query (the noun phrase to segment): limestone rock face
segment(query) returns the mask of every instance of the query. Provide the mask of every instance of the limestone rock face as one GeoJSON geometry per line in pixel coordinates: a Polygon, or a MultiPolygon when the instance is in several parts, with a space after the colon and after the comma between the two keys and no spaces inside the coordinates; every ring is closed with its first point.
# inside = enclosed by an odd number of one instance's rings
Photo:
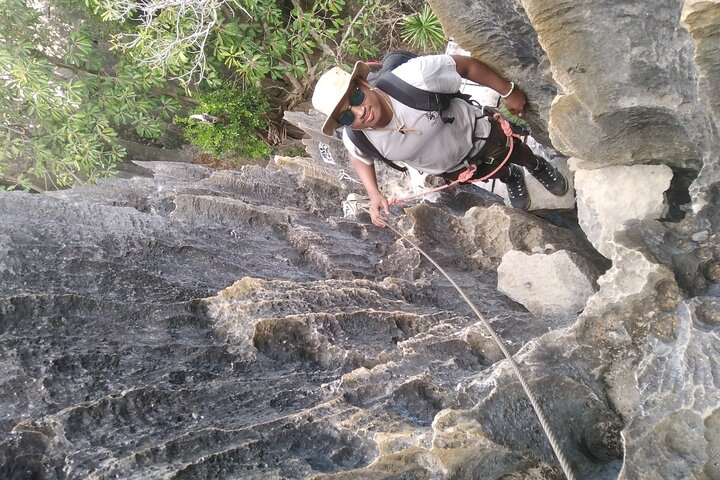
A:
{"type": "Polygon", "coordinates": [[[668,207],[664,193],[669,189],[672,176],[670,168],[664,165],[637,165],[635,166],[616,166],[594,170],[578,170],[575,175],[578,200],[578,217],[580,225],[587,234],[588,238],[599,252],[610,258],[613,250],[612,243],[615,232],[624,228],[624,222],[633,219],[661,219],[665,217],[668,207]]]}
{"type": "Polygon", "coordinates": [[[579,313],[584,307],[588,299],[596,291],[593,287],[594,279],[591,274],[583,271],[577,263],[584,263],[581,258],[574,259],[567,251],[561,251],[548,255],[539,254],[531,255],[516,251],[509,251],[504,256],[498,270],[498,290],[504,293],[527,308],[532,313],[539,315],[570,314],[579,313]]]}
{"type": "Polygon", "coordinates": [[[709,131],[702,118],[704,109],[698,100],[696,87],[697,69],[692,61],[694,46],[686,30],[678,28],[682,5],[675,2],[655,2],[652,7],[614,2],[599,4],[592,2],[575,3],[570,9],[559,9],[559,5],[529,0],[523,4],[552,65],[553,76],[560,94],[553,102],[550,115],[550,133],[554,146],[566,154],[583,159],[596,166],[612,164],[651,163],[661,159],[675,167],[698,168],[702,162],[702,144],[710,140],[709,131]],[[600,23],[595,14],[600,7],[605,7],[606,15],[600,23]],[[648,35],[663,41],[648,43],[648,35]],[[623,32],[617,36],[608,32],[623,32]]]}
{"type": "MultiPolygon", "coordinates": [[[[442,202],[395,210],[397,227],[405,237],[368,225],[366,217],[344,219],[339,203],[357,184],[337,178],[339,167],[305,159],[278,158],[266,168],[246,167],[239,171],[217,171],[196,165],[142,162],[154,176],[110,181],[46,195],[0,192],[2,275],[0,309],[2,390],[0,432],[0,477],[70,477],[152,478],[161,475],[194,478],[379,478],[390,476],[450,478],[537,472],[556,477],[559,468],[512,373],[505,370],[504,354],[479,319],[435,267],[407,241],[421,245],[491,321],[512,354],[550,330],[570,327],[575,316],[549,315],[540,320],[496,290],[493,265],[467,258],[481,225],[460,213],[470,208],[500,210],[519,232],[535,231],[523,240],[528,249],[541,248],[543,238],[591,254],[576,230],[560,235],[555,226],[522,212],[510,210],[482,194],[462,189],[444,195],[442,202]]],[[[572,426],[553,421],[563,434],[562,446],[581,471],[619,469],[618,418],[582,376],[570,380],[565,370],[527,369],[534,390],[549,411],[575,412],[578,419],[572,426]],[[598,467],[586,456],[587,444],[602,462],[598,467]],[[574,393],[557,395],[561,387],[574,393]]]]}
{"type": "Polygon", "coordinates": [[[509,208],[493,205],[488,208],[470,208],[460,221],[468,236],[471,257],[484,266],[497,268],[507,252],[515,250],[531,253],[550,253],[560,250],[566,250],[579,253],[591,267],[596,275],[607,269],[607,261],[593,250],[581,232],[549,224],[538,217],[509,208]]]}
{"type": "Polygon", "coordinates": [[[623,415],[625,456],[620,478],[710,478],[717,470],[714,438],[718,437],[716,388],[717,369],[701,360],[715,357],[715,347],[706,336],[717,334],[719,241],[720,167],[717,151],[720,36],[720,5],[717,1],[591,2],[554,2],[526,0],[500,6],[495,2],[430,1],[448,34],[523,87],[538,110],[550,114],[528,115],[534,133],[545,130],[555,149],[573,159],[579,221],[590,240],[614,265],[598,281],[600,290],[590,298],[573,331],[558,336],[558,343],[578,341],[586,369],[594,369],[615,409],[623,415]],[[619,184],[597,180],[614,178],[617,168],[653,172],[658,175],[619,184]],[[703,392],[693,400],[675,392],[703,392]],[[537,69],[518,68],[518,64],[535,65],[537,69]],[[531,40],[533,47],[515,51],[531,40]],[[673,440],[664,445],[662,435],[673,440]]]}

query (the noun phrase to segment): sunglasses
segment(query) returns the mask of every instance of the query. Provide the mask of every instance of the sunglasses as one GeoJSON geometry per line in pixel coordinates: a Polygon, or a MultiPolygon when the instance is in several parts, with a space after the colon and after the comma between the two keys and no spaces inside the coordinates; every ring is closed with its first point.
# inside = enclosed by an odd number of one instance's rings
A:
{"type": "MultiPolygon", "coordinates": [[[[349,99],[349,103],[351,107],[359,106],[363,103],[365,99],[365,95],[358,86],[356,87],[349,99]]],[[[344,126],[349,126],[353,124],[356,118],[354,113],[349,109],[343,111],[338,119],[338,123],[344,126]]]]}

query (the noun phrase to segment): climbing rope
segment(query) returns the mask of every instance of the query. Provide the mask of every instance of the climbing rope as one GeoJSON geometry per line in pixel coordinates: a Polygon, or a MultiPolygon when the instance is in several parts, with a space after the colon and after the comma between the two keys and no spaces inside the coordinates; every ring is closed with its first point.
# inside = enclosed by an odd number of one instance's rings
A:
{"type": "MultiPolygon", "coordinates": [[[[559,443],[550,427],[548,422],[536,397],[531,390],[519,368],[517,363],[505,346],[503,340],[494,330],[461,288],[457,284],[436,261],[432,259],[429,255],[403,233],[388,223],[387,226],[403,240],[407,242],[436,267],[441,274],[445,277],[460,294],[490,334],[509,362],[533,408],[567,479],[570,480],[575,480],[574,474],[567,459],[562,450],[559,443]]],[[[360,207],[364,211],[369,213],[368,208],[360,207]]]]}
{"type": "Polygon", "coordinates": [[[389,200],[389,205],[400,204],[406,201],[424,197],[428,195],[454,186],[461,183],[474,183],[484,181],[490,178],[498,172],[509,160],[512,155],[514,147],[513,137],[523,140],[523,136],[514,132],[507,119],[501,113],[496,113],[492,116],[497,119],[508,139],[509,146],[508,152],[503,160],[489,173],[477,179],[471,179],[477,169],[477,165],[469,165],[464,171],[460,173],[457,179],[446,185],[427,190],[418,194],[408,196],[400,198],[392,197],[389,200]]]}
{"type": "Polygon", "coordinates": [[[362,184],[362,182],[358,180],[349,174],[343,169],[340,169],[338,173],[338,180],[341,181],[346,180],[351,181],[355,183],[363,185],[362,184]]]}

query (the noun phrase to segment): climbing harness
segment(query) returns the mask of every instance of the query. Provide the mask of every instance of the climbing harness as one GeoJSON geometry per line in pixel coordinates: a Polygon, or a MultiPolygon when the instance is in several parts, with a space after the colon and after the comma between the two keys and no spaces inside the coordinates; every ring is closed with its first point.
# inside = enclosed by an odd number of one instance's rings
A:
{"type": "MultiPolygon", "coordinates": [[[[456,289],[463,299],[469,306],[489,333],[502,352],[505,357],[509,362],[536,414],[564,473],[568,480],[575,480],[575,476],[565,455],[562,450],[558,441],[551,429],[539,402],[527,383],[526,379],[521,372],[517,363],[506,347],[502,339],[495,331],[465,293],[440,265],[415,243],[399,230],[387,222],[387,226],[403,240],[407,242],[431,263],[452,285],[456,289]]],[[[358,207],[369,214],[368,209],[360,206],[358,207]]]]}
{"type": "Polygon", "coordinates": [[[392,197],[388,200],[390,205],[396,204],[401,205],[406,201],[424,197],[428,195],[454,186],[461,183],[475,183],[487,180],[498,172],[509,160],[512,155],[514,148],[514,142],[513,138],[517,138],[523,141],[523,136],[514,132],[508,120],[498,112],[492,115],[500,124],[504,132],[508,139],[508,152],[503,160],[489,173],[477,179],[472,179],[477,169],[477,165],[466,162],[466,169],[460,173],[457,179],[448,184],[421,192],[421,193],[400,198],[392,197]]]}

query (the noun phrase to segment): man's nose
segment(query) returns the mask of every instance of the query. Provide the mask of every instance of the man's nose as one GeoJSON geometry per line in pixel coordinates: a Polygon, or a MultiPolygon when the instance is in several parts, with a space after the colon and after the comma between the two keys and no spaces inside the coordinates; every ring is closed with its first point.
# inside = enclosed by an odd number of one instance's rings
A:
{"type": "Polygon", "coordinates": [[[351,106],[351,110],[354,115],[359,118],[363,117],[365,113],[365,108],[363,104],[356,106],[351,106]]]}

